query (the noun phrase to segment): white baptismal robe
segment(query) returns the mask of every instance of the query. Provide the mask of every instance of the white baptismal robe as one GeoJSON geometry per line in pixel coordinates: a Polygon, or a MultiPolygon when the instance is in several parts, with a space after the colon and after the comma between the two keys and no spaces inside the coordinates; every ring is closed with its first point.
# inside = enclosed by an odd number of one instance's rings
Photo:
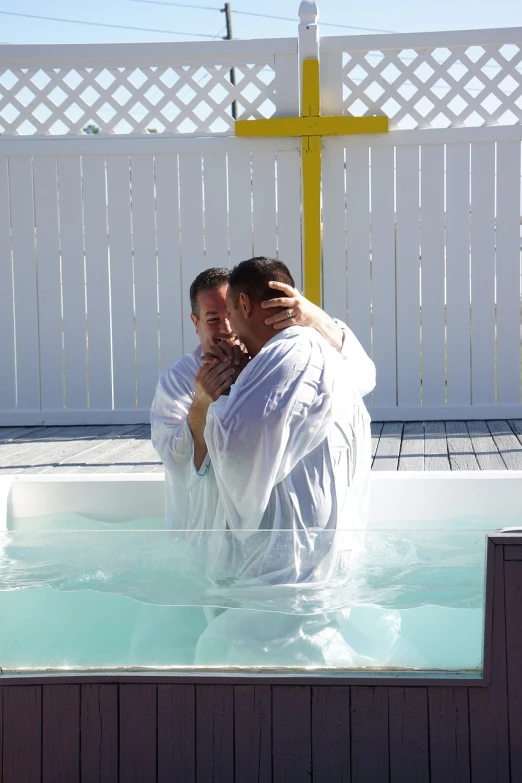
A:
{"type": "MultiPolygon", "coordinates": [[[[188,414],[194,398],[194,379],[201,366],[202,349],[199,345],[194,351],[186,355],[161,374],[151,410],[151,437],[153,445],[165,467],[166,501],[166,526],[171,529],[200,531],[207,529],[219,529],[223,524],[223,519],[213,513],[217,507],[218,492],[213,469],[208,454],[198,472],[193,464],[193,442],[188,420],[188,414]]],[[[344,323],[335,321],[344,333],[342,355],[361,396],[368,394],[375,387],[375,366],[357,339],[344,323]]]]}
{"type": "Polygon", "coordinates": [[[369,475],[369,418],[347,363],[313,328],[290,327],[273,337],[243,371],[227,396],[222,396],[209,407],[204,435],[217,484],[231,543],[213,562],[217,577],[220,571],[240,582],[253,579],[269,584],[291,584],[328,579],[334,563],[338,529],[363,530],[366,523],[365,514],[361,514],[357,494],[365,493],[369,475]]]}

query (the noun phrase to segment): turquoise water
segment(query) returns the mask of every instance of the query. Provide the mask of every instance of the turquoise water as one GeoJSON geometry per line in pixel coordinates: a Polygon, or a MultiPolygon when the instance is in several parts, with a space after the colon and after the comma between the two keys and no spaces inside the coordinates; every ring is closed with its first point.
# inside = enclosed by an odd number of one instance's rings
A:
{"type": "MultiPolygon", "coordinates": [[[[185,531],[165,531],[159,518],[107,523],[70,514],[13,521],[10,531],[0,534],[0,665],[1,669],[163,667],[294,667],[365,668],[478,671],[482,663],[485,568],[485,535],[492,523],[478,520],[450,520],[427,532],[421,523],[406,530],[331,533],[319,532],[302,540],[286,534],[278,538],[278,555],[284,560],[285,547],[300,547],[306,555],[328,552],[333,567],[324,582],[276,585],[263,583],[262,579],[237,579],[252,550],[224,532],[194,535],[185,531]],[[229,566],[217,565],[216,553],[233,551],[229,566]]],[[[263,546],[265,532],[256,533],[255,546],[263,546]]]]}

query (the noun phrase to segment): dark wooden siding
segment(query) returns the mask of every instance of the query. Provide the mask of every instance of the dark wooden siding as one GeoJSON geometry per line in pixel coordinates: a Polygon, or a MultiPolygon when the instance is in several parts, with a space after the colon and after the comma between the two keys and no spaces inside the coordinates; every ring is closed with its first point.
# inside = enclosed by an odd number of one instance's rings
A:
{"type": "Polygon", "coordinates": [[[259,680],[228,681],[173,678],[56,678],[37,681],[4,679],[0,687],[0,783],[212,783],[409,783],[519,783],[522,779],[522,545],[511,539],[506,547],[496,538],[489,565],[492,603],[488,682],[482,685],[461,683],[439,685],[436,681],[368,681],[295,683],[259,680]]]}

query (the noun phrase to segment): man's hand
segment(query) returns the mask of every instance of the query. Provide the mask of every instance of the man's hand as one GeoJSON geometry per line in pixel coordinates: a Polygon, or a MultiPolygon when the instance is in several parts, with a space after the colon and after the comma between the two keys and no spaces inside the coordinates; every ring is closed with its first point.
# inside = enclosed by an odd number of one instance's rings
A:
{"type": "Polygon", "coordinates": [[[238,367],[244,365],[245,357],[247,357],[246,349],[238,342],[232,343],[221,341],[214,345],[209,353],[203,354],[201,358],[202,364],[207,365],[215,366],[222,363],[238,367]]]}
{"type": "Polygon", "coordinates": [[[207,408],[211,403],[215,401],[226,391],[230,388],[237,370],[228,361],[210,365],[205,363],[196,375],[194,387],[195,393],[194,402],[198,405],[207,408]]]}
{"type": "Polygon", "coordinates": [[[282,291],[286,296],[263,301],[261,305],[264,309],[275,308],[284,308],[284,310],[265,318],[265,324],[271,326],[276,330],[284,329],[290,326],[307,326],[315,328],[336,350],[341,351],[343,342],[343,332],[323,310],[305,298],[298,290],[287,284],[275,281],[271,281],[267,284],[272,288],[282,291]]]}

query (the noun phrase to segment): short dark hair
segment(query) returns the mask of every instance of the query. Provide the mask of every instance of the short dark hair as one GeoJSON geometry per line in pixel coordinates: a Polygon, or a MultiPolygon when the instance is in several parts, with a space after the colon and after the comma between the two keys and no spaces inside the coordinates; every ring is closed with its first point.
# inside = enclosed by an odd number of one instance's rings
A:
{"type": "Polygon", "coordinates": [[[268,286],[268,281],[276,281],[285,283],[294,287],[295,283],[290,272],[285,264],[281,261],[273,258],[263,257],[256,257],[243,261],[233,268],[229,278],[230,293],[236,306],[239,293],[246,293],[253,301],[259,302],[281,296],[281,292],[268,286]]]}
{"type": "Polygon", "coordinates": [[[197,276],[192,283],[190,287],[190,297],[192,314],[199,319],[199,306],[197,300],[197,296],[200,291],[212,289],[216,289],[229,282],[230,270],[225,268],[208,268],[197,276]]]}

